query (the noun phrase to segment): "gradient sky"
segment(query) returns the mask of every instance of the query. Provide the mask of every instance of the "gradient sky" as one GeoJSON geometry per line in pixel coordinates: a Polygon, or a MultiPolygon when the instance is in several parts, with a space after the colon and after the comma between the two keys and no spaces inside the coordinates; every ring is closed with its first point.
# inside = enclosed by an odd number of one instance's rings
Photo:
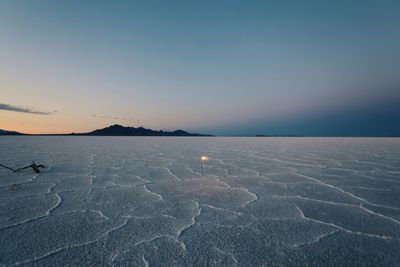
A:
{"type": "Polygon", "coordinates": [[[57,133],[84,132],[116,123],[128,126],[142,126],[154,129],[185,129],[191,131],[222,135],[252,134],[347,135],[400,135],[400,1],[375,0],[347,1],[231,1],[40,1],[1,0],[0,5],[0,129],[15,130],[28,133],[57,133]]]}

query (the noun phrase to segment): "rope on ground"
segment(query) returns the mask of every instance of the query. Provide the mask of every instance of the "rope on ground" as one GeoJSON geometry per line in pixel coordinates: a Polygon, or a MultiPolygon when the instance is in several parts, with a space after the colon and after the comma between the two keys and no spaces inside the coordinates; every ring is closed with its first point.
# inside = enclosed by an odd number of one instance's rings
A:
{"type": "Polygon", "coordinates": [[[8,169],[12,171],[13,171],[15,170],[11,168],[2,164],[0,164],[0,168],[1,167],[8,169]]]}

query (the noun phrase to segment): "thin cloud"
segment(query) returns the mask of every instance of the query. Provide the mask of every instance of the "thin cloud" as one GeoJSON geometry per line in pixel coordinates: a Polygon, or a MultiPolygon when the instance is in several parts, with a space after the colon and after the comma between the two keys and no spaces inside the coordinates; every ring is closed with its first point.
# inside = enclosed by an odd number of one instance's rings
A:
{"type": "Polygon", "coordinates": [[[48,115],[58,112],[55,110],[51,112],[47,112],[39,111],[35,109],[31,108],[21,107],[0,103],[0,110],[4,110],[9,111],[26,113],[42,115],[48,115]]]}

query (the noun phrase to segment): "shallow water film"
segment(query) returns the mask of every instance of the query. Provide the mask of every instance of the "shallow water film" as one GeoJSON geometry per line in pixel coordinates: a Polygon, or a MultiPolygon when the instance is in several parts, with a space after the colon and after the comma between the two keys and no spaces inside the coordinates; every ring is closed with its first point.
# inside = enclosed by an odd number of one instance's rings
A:
{"type": "Polygon", "coordinates": [[[7,266],[21,265],[26,266],[235,266],[400,266],[400,139],[378,138],[235,138],[112,137],[0,137],[0,163],[15,169],[35,162],[47,166],[37,174],[29,168],[16,173],[0,167],[0,264],[7,266]]]}

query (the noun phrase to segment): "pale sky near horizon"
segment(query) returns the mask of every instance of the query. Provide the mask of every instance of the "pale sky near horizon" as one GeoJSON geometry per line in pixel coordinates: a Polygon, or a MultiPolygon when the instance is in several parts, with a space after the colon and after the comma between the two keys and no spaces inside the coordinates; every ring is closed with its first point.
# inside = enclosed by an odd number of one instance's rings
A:
{"type": "Polygon", "coordinates": [[[14,130],[29,133],[57,133],[84,132],[118,123],[127,126],[142,126],[154,129],[178,129],[215,134],[380,135],[400,135],[400,125],[397,121],[400,115],[400,1],[377,1],[172,1],[16,1],[2,0],[0,4],[0,129],[14,130]]]}

